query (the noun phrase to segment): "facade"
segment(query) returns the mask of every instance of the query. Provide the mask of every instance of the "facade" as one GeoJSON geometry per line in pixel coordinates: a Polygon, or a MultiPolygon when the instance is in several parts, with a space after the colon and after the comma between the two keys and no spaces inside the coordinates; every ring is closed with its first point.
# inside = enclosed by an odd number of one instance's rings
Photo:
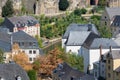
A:
{"type": "Polygon", "coordinates": [[[93,63],[98,62],[100,59],[100,54],[101,56],[100,51],[100,47],[102,44],[102,55],[109,51],[109,46],[112,46],[113,48],[113,50],[119,50],[120,48],[120,47],[114,40],[105,38],[97,38],[92,41],[86,40],[86,41],[83,45],[81,50],[83,51],[79,52],[79,54],[83,56],[84,60],[84,72],[87,73],[87,71],[90,71],[91,74],[93,74],[93,63]]]}
{"type": "Polygon", "coordinates": [[[17,32],[21,30],[34,37],[37,35],[40,37],[40,25],[38,21],[38,19],[37,21],[34,17],[30,16],[21,16],[17,17],[5,18],[4,22],[2,24],[3,27],[8,28],[10,32],[17,32]]]}
{"type": "Polygon", "coordinates": [[[120,78],[120,63],[119,65],[120,61],[120,50],[111,50],[107,53],[106,60],[106,80],[119,80],[120,78]]]}
{"type": "Polygon", "coordinates": [[[15,64],[10,63],[12,64],[9,63],[7,64],[0,64],[0,80],[30,80],[27,74],[19,65],[14,63],[15,64]]]}
{"type": "Polygon", "coordinates": [[[52,80],[95,80],[93,76],[91,75],[89,75],[79,71],[78,70],[71,67],[66,63],[65,62],[60,64],[59,63],[58,67],[53,70],[52,75],[52,80]]]}

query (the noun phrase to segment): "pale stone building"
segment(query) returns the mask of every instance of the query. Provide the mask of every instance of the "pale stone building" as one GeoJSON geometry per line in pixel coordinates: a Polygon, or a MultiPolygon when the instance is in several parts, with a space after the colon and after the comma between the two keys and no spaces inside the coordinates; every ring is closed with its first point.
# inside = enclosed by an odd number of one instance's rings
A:
{"type": "Polygon", "coordinates": [[[106,0],[108,8],[109,7],[120,7],[120,0],[106,0]]]}

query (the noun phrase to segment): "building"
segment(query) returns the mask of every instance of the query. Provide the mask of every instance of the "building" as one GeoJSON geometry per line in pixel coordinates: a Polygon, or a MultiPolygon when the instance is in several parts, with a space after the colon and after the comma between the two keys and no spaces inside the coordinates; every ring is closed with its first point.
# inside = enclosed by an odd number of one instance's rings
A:
{"type": "Polygon", "coordinates": [[[5,18],[4,22],[2,24],[3,27],[8,28],[10,32],[16,32],[20,30],[21,30],[34,37],[37,35],[40,36],[40,26],[38,20],[37,21],[34,17],[30,16],[19,16],[17,17],[5,18]]]}
{"type": "Polygon", "coordinates": [[[11,53],[14,55],[14,54],[18,54],[16,52],[12,50],[12,46],[16,43],[19,45],[20,51],[25,53],[29,57],[29,61],[30,63],[34,62],[34,61],[36,58],[37,57],[40,55],[40,49],[38,45],[38,41],[34,38],[26,33],[22,31],[19,31],[11,34],[9,34],[5,32],[0,32],[0,49],[2,49],[5,55],[4,54],[5,62],[9,62],[9,60],[8,60],[11,53]]]}
{"type": "Polygon", "coordinates": [[[86,74],[80,71],[78,71],[78,70],[71,67],[66,63],[65,62],[60,64],[59,64],[57,68],[53,70],[52,75],[52,80],[95,80],[93,76],[91,75],[86,74]]]}
{"type": "Polygon", "coordinates": [[[71,31],[67,40],[65,44],[65,47],[66,53],[71,52],[77,55],[78,55],[78,54],[81,50],[81,46],[83,45],[86,40],[86,39],[91,38],[89,39],[99,38],[99,36],[94,33],[90,31],[71,31]]]}
{"type": "Polygon", "coordinates": [[[70,32],[73,31],[91,31],[96,34],[99,35],[99,34],[94,24],[77,24],[74,23],[70,24],[67,28],[67,29],[62,37],[62,48],[66,47],[65,46],[65,44],[67,40],[69,37],[70,32]]]}
{"type": "Polygon", "coordinates": [[[8,63],[6,64],[0,64],[0,80],[30,80],[27,74],[18,64],[12,63],[8,63]]]}
{"type": "Polygon", "coordinates": [[[35,57],[38,57],[40,53],[39,50],[40,50],[38,45],[38,41],[36,39],[22,31],[17,31],[19,32],[16,32],[11,35],[12,41],[12,45],[16,43],[18,44],[22,52],[24,52],[28,55],[30,63],[35,62],[33,61],[37,58],[35,57]]]}
{"type": "Polygon", "coordinates": [[[119,44],[117,44],[114,40],[106,38],[94,38],[96,39],[89,41],[91,40],[86,40],[82,47],[81,46],[81,51],[78,53],[83,56],[84,60],[84,71],[86,74],[89,70],[92,75],[93,73],[93,63],[98,62],[100,59],[100,54],[101,56],[100,52],[100,48],[99,50],[100,46],[102,46],[102,55],[109,51],[109,46],[112,46],[113,48],[113,50],[120,50],[120,48],[119,44]]]}
{"type": "Polygon", "coordinates": [[[106,58],[106,80],[119,80],[120,78],[120,63],[119,65],[120,61],[120,50],[115,50],[109,49],[111,50],[107,53],[106,58]]]}

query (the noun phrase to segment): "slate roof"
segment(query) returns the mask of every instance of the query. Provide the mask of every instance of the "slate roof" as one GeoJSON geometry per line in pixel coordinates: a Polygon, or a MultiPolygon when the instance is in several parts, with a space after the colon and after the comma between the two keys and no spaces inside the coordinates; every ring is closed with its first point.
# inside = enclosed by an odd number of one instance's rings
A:
{"type": "Polygon", "coordinates": [[[118,68],[113,71],[120,72],[120,65],[118,68]]]}
{"type": "Polygon", "coordinates": [[[69,35],[69,37],[66,43],[67,46],[81,46],[89,35],[90,34],[90,30],[89,32],[87,31],[79,31],[81,32],[77,31],[71,31],[69,35]]]}
{"type": "Polygon", "coordinates": [[[120,59],[120,50],[112,50],[111,54],[113,59],[120,59]]]}
{"type": "Polygon", "coordinates": [[[118,7],[111,7],[109,8],[107,7],[105,8],[107,12],[110,19],[111,20],[114,16],[119,15],[120,15],[120,8],[118,7]]]}
{"type": "Polygon", "coordinates": [[[120,15],[116,15],[114,18],[113,22],[112,22],[111,26],[116,27],[120,27],[120,15]]]}
{"type": "Polygon", "coordinates": [[[111,46],[114,48],[120,48],[120,47],[114,40],[106,38],[95,38],[91,44],[91,45],[88,46],[89,49],[99,49],[99,48],[101,44],[104,49],[109,49],[110,45],[111,46]]]}
{"type": "Polygon", "coordinates": [[[10,42],[10,38],[11,38],[10,34],[9,34],[5,32],[2,32],[1,30],[0,35],[0,39],[1,41],[10,42]]]}
{"type": "Polygon", "coordinates": [[[12,34],[13,42],[19,41],[22,42],[37,42],[37,40],[23,31],[19,31],[17,32],[16,32],[12,34]]]}
{"type": "Polygon", "coordinates": [[[11,50],[11,44],[7,42],[0,40],[0,49],[4,52],[10,52],[11,50]]]}
{"type": "Polygon", "coordinates": [[[91,31],[96,34],[99,34],[94,24],[77,24],[74,23],[70,24],[67,28],[67,29],[62,38],[65,39],[67,39],[69,35],[70,32],[73,31],[91,31]]]}
{"type": "Polygon", "coordinates": [[[83,79],[81,80],[95,80],[93,76],[85,74],[86,73],[81,72],[76,69],[71,68],[68,64],[64,62],[65,63],[61,63],[60,66],[59,66],[55,69],[53,71],[53,76],[54,74],[57,78],[58,76],[58,79],[63,80],[71,80],[72,77],[74,79],[72,80],[77,80],[81,78],[83,79]]]}
{"type": "Polygon", "coordinates": [[[25,49],[33,48],[31,49],[35,48],[39,48],[38,45],[38,41],[34,38],[23,31],[19,31],[12,34],[12,39],[13,41],[11,42],[21,43],[19,42],[24,42],[24,45],[20,45],[19,44],[20,48],[24,49],[27,48],[25,49]],[[29,43],[32,43],[32,45],[29,45],[29,43]]]}
{"type": "Polygon", "coordinates": [[[13,31],[13,27],[16,27],[14,26],[19,27],[25,27],[25,25],[30,26],[32,26],[39,23],[38,20],[37,21],[34,17],[30,16],[19,16],[17,17],[18,16],[15,17],[5,18],[4,22],[2,24],[3,27],[10,28],[8,29],[12,32],[13,31]]]}
{"type": "Polygon", "coordinates": [[[6,80],[16,80],[16,77],[19,76],[23,79],[21,80],[29,80],[29,78],[27,74],[19,65],[15,64],[11,64],[7,63],[9,64],[0,64],[0,77],[4,78],[6,80]]]}

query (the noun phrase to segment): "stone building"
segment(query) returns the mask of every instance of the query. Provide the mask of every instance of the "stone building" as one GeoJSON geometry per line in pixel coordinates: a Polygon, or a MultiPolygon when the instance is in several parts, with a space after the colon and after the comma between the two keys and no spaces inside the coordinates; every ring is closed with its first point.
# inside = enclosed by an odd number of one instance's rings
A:
{"type": "Polygon", "coordinates": [[[106,2],[108,7],[120,7],[120,0],[107,0],[106,2]]]}

